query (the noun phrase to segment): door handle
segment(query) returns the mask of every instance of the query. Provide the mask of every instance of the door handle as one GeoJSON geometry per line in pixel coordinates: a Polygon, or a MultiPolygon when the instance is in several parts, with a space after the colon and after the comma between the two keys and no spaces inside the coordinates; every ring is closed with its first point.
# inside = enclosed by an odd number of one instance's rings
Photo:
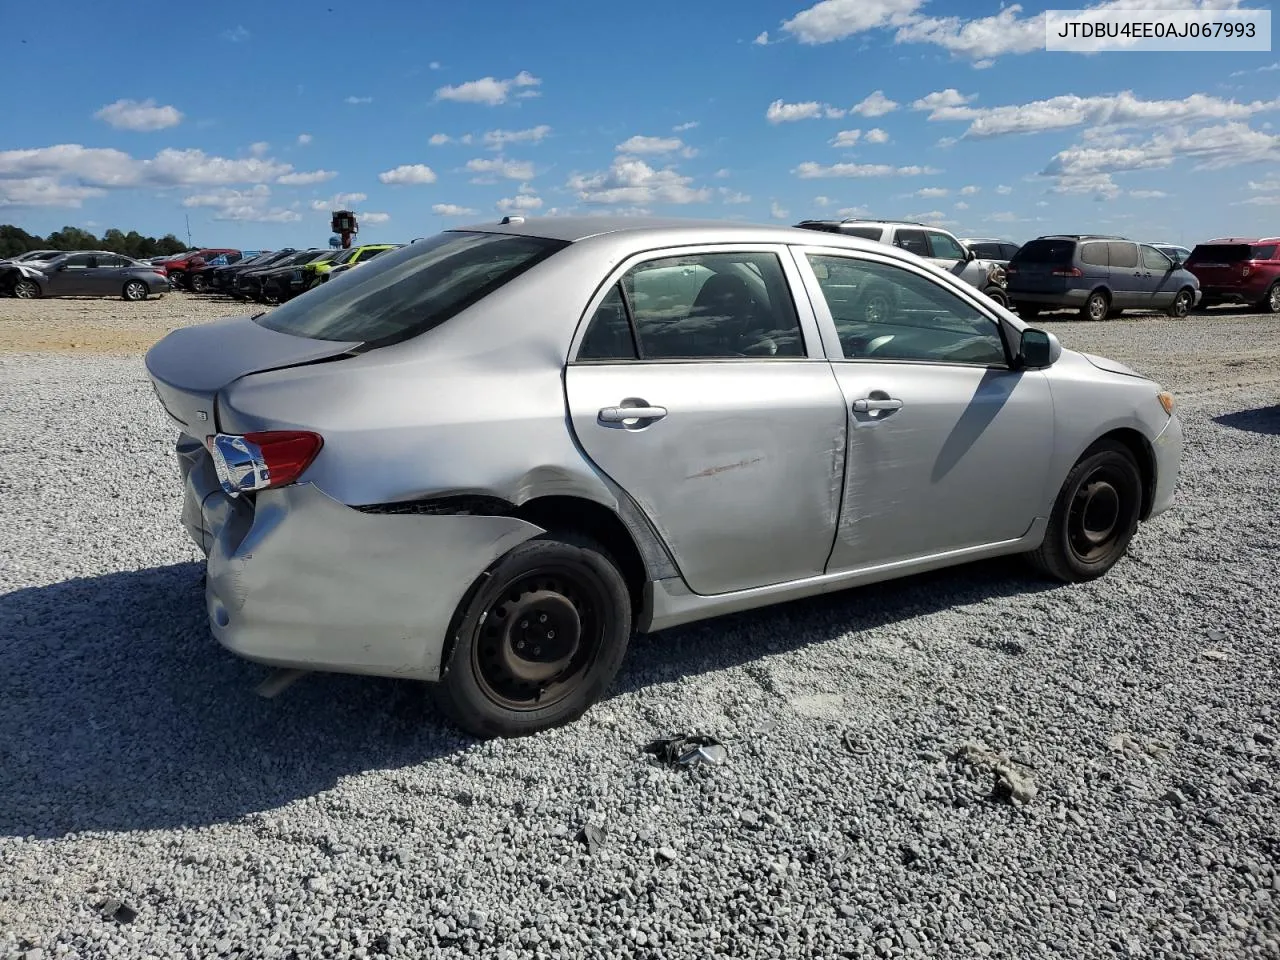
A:
{"type": "Polygon", "coordinates": [[[668,412],[665,407],[657,406],[614,406],[600,409],[598,415],[601,422],[618,423],[633,419],[646,420],[659,420],[665,417],[668,412]]]}
{"type": "Polygon", "coordinates": [[[896,399],[878,399],[863,398],[854,401],[853,406],[854,412],[865,412],[895,410],[900,409],[903,405],[903,401],[896,399]]]}

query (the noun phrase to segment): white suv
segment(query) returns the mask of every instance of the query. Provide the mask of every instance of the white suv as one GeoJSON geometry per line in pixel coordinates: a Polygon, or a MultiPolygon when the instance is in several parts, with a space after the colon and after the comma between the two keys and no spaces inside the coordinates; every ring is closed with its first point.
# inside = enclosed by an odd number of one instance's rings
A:
{"type": "Polygon", "coordinates": [[[850,218],[842,220],[803,220],[796,227],[860,237],[893,245],[927,259],[978,289],[1003,306],[1008,307],[1011,302],[1007,293],[1003,267],[997,261],[981,259],[953,234],[941,228],[910,222],[850,218]]]}

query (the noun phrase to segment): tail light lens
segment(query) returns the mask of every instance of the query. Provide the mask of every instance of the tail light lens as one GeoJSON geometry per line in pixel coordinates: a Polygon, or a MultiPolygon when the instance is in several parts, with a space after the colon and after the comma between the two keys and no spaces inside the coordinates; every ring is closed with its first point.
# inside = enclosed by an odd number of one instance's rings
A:
{"type": "Polygon", "coordinates": [[[1075,278],[1083,276],[1083,271],[1075,266],[1068,269],[1061,268],[1052,270],[1051,275],[1057,277],[1068,277],[1075,278]]]}
{"type": "Polygon", "coordinates": [[[1010,276],[1017,275],[1019,271],[1017,266],[1011,263],[1006,265],[1004,269],[1006,276],[1010,276]]]}
{"type": "Polygon", "coordinates": [[[212,455],[220,484],[229,495],[236,496],[242,493],[284,486],[294,483],[313,461],[323,445],[323,439],[319,434],[302,431],[268,431],[239,435],[217,434],[206,437],[206,443],[212,455]]]}

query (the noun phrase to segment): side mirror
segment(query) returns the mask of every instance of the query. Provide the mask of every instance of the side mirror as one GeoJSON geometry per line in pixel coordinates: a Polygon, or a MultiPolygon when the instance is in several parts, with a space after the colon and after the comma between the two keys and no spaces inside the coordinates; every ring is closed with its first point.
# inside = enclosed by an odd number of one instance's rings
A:
{"type": "Polygon", "coordinates": [[[972,249],[966,248],[966,253],[965,258],[966,262],[971,262],[976,259],[976,255],[972,249]]]}
{"type": "Polygon", "coordinates": [[[1026,328],[1022,333],[1017,356],[1019,368],[1041,369],[1051,366],[1061,353],[1061,348],[1052,334],[1036,328],[1026,328]]]}

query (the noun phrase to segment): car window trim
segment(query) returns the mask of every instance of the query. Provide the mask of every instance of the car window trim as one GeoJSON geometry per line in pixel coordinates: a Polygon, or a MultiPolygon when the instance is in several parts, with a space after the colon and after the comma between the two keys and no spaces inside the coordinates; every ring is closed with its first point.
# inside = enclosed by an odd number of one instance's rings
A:
{"type": "Polygon", "coordinates": [[[698,363],[799,363],[826,362],[828,358],[820,327],[800,271],[786,244],[762,242],[725,242],[667,245],[632,252],[613,267],[592,294],[575,328],[566,357],[566,364],[588,366],[629,364],[664,365],[698,363]],[[620,287],[631,327],[637,359],[580,359],[578,355],[589,324],[610,290],[633,268],[643,263],[674,257],[686,257],[704,254],[731,254],[736,253],[770,253],[776,255],[801,333],[804,355],[796,357],[707,357],[642,359],[640,343],[625,286],[620,287]]]}
{"type": "Polygon", "coordinates": [[[815,244],[791,244],[790,248],[818,322],[828,361],[832,363],[892,363],[950,367],[967,367],[977,369],[1014,370],[1014,365],[1009,332],[1003,319],[990,308],[994,305],[985,295],[967,283],[956,281],[957,286],[937,282],[938,278],[918,265],[877,251],[852,250],[815,244]],[[968,304],[995,325],[1003,347],[1006,362],[1001,365],[939,360],[895,360],[879,358],[846,358],[834,321],[817,277],[807,259],[810,253],[821,256],[831,256],[879,263],[907,271],[934,283],[968,304]]]}

